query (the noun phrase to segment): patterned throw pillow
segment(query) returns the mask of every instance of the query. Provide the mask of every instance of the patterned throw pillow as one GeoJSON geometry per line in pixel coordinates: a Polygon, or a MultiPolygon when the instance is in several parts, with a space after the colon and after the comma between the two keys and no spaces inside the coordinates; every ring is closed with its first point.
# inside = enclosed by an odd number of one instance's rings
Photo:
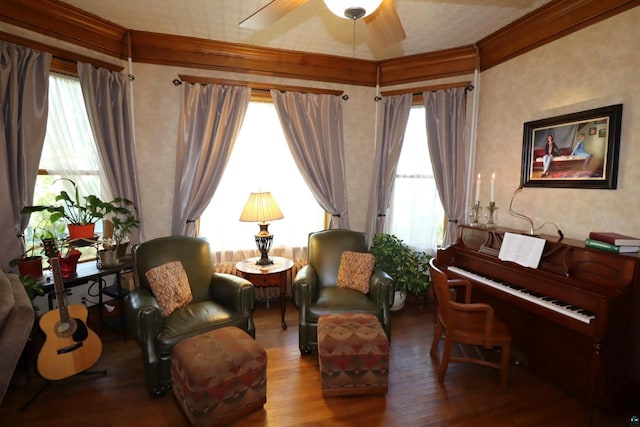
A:
{"type": "Polygon", "coordinates": [[[375,261],[373,254],[347,251],[343,251],[337,279],[337,286],[354,289],[364,294],[369,293],[369,284],[375,261]]]}
{"type": "Polygon", "coordinates": [[[162,314],[165,317],[169,316],[173,311],[190,303],[193,299],[190,287],[186,273],[180,261],[173,261],[148,270],[145,274],[154,295],[159,303],[162,314]]]}

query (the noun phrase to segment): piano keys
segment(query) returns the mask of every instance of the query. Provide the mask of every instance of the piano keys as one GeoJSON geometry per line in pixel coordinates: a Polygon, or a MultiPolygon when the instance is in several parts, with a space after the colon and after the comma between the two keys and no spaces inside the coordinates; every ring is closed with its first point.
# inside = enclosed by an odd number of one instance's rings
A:
{"type": "Polygon", "coordinates": [[[489,277],[480,275],[476,273],[454,266],[450,266],[448,270],[460,276],[471,280],[480,282],[499,291],[507,293],[516,297],[548,309],[553,311],[563,316],[568,316],[586,324],[589,324],[596,318],[594,313],[577,306],[571,304],[521,287],[510,283],[497,281],[489,277]]]}
{"type": "Polygon", "coordinates": [[[455,244],[438,251],[437,262],[453,278],[465,278],[473,284],[474,300],[491,304],[497,314],[508,326],[512,335],[515,353],[520,353],[529,369],[586,401],[589,414],[594,407],[607,412],[619,411],[640,403],[640,258],[630,255],[619,255],[584,247],[583,242],[547,236],[540,265],[535,269],[500,260],[497,256],[505,232],[514,230],[484,229],[461,225],[459,238],[455,244]]]}

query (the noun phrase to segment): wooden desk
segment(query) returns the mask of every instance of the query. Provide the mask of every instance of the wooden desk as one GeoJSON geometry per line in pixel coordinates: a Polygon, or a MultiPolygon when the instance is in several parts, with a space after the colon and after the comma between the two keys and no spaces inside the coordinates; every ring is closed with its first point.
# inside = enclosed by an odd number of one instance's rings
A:
{"type": "Polygon", "coordinates": [[[246,279],[253,283],[254,287],[271,287],[278,286],[280,287],[282,328],[286,330],[287,326],[285,321],[286,303],[286,296],[287,276],[294,264],[292,260],[282,257],[269,257],[274,263],[270,265],[262,266],[255,264],[259,257],[255,257],[241,261],[236,264],[236,270],[246,279]]]}

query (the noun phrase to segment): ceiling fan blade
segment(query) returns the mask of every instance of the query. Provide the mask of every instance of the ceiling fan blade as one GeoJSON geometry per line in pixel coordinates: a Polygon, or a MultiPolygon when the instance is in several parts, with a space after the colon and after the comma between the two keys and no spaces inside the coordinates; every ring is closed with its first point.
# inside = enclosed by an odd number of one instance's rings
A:
{"type": "Polygon", "coordinates": [[[382,47],[389,47],[407,38],[395,6],[392,0],[383,0],[381,6],[372,14],[363,19],[372,33],[376,38],[382,47]]]}
{"type": "Polygon", "coordinates": [[[240,28],[259,30],[266,28],[290,12],[306,3],[309,0],[273,0],[239,23],[240,28]]]}

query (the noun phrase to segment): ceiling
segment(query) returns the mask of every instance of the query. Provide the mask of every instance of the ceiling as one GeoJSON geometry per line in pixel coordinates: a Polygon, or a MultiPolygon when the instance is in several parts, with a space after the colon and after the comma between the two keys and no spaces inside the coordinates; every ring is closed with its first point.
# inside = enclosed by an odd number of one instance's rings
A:
{"type": "Polygon", "coordinates": [[[355,23],[355,45],[354,40],[354,23],[350,20],[338,18],[327,9],[322,0],[310,0],[266,29],[262,30],[241,29],[237,24],[270,1],[263,0],[63,0],[72,5],[129,29],[193,37],[272,48],[342,56],[376,61],[470,45],[552,0],[394,0],[401,21],[408,36],[404,41],[388,48],[380,47],[371,36],[366,24],[360,20],[355,23]]]}

